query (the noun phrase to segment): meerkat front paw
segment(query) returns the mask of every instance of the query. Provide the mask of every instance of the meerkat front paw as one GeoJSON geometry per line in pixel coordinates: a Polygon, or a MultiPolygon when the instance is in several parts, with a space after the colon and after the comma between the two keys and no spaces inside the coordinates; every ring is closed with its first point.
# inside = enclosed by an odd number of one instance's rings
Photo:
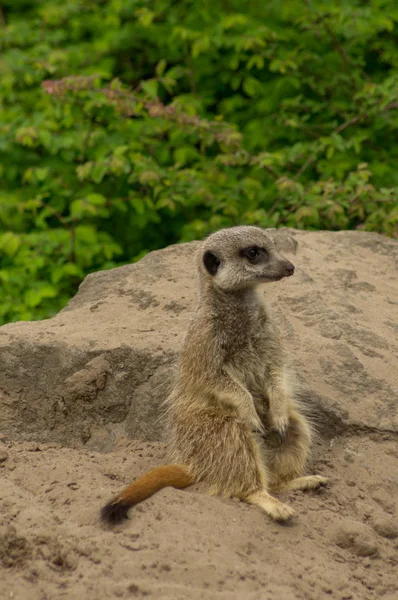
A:
{"type": "Polygon", "coordinates": [[[282,522],[290,520],[291,518],[295,516],[295,511],[289,505],[282,503],[278,503],[280,504],[274,506],[269,512],[269,514],[274,521],[282,522]]]}
{"type": "Polygon", "coordinates": [[[253,433],[254,433],[262,437],[264,437],[266,433],[263,425],[259,419],[252,419],[249,425],[253,433]]]}
{"type": "Polygon", "coordinates": [[[289,419],[287,415],[283,416],[271,417],[271,425],[270,429],[266,432],[266,436],[267,441],[273,446],[278,446],[282,444],[285,440],[287,435],[289,424],[289,419]]]}
{"type": "Polygon", "coordinates": [[[266,445],[272,448],[276,448],[282,445],[285,438],[279,431],[273,428],[268,430],[262,435],[262,436],[264,440],[266,443],[266,445]]]}

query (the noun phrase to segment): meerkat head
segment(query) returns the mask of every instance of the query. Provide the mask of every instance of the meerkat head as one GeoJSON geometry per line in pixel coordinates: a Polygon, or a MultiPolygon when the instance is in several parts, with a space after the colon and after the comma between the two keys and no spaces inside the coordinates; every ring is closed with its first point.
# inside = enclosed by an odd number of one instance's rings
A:
{"type": "Polygon", "coordinates": [[[236,291],[255,286],[262,283],[276,281],[294,274],[294,265],[279,254],[271,237],[262,228],[251,226],[239,226],[220,230],[212,234],[203,242],[199,255],[199,268],[201,275],[211,282],[214,286],[226,291],[236,291]]]}

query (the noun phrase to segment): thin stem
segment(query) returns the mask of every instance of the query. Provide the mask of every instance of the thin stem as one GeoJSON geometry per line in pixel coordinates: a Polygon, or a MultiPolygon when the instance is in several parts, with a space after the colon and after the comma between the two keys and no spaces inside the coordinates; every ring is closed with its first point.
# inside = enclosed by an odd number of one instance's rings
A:
{"type": "Polygon", "coordinates": [[[316,159],[316,155],[311,155],[313,156],[308,157],[307,161],[304,163],[297,173],[294,178],[294,181],[297,181],[299,178],[306,170],[316,159]]]}
{"type": "Polygon", "coordinates": [[[193,66],[192,59],[187,43],[185,41],[185,50],[186,60],[188,68],[189,77],[191,90],[192,95],[196,96],[197,95],[197,91],[195,79],[193,66]]]}
{"type": "Polygon", "coordinates": [[[43,200],[39,200],[39,203],[42,207],[47,209],[51,212],[52,212],[55,217],[57,217],[60,222],[65,228],[69,230],[71,229],[67,221],[56,209],[42,201],[43,200]]]}

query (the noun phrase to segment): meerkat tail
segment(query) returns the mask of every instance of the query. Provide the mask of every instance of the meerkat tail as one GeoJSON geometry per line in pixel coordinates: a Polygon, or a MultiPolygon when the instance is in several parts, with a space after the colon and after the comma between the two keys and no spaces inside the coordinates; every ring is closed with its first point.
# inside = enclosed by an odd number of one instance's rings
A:
{"type": "Polygon", "coordinates": [[[155,467],[141,476],[126,488],[101,509],[100,517],[102,521],[110,523],[116,523],[122,521],[127,515],[128,510],[133,506],[148,498],[165,487],[172,487],[178,489],[182,489],[187,487],[194,482],[194,478],[190,473],[188,467],[184,465],[172,464],[155,467]]]}

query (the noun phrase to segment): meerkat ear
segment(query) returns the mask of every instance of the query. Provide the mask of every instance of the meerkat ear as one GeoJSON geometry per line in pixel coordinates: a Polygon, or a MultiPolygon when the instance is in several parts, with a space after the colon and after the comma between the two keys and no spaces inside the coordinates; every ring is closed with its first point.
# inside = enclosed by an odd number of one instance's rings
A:
{"type": "Polygon", "coordinates": [[[213,252],[208,250],[204,253],[203,258],[203,263],[205,267],[209,274],[213,275],[212,276],[216,275],[219,266],[220,266],[221,262],[220,258],[213,252]]]}

